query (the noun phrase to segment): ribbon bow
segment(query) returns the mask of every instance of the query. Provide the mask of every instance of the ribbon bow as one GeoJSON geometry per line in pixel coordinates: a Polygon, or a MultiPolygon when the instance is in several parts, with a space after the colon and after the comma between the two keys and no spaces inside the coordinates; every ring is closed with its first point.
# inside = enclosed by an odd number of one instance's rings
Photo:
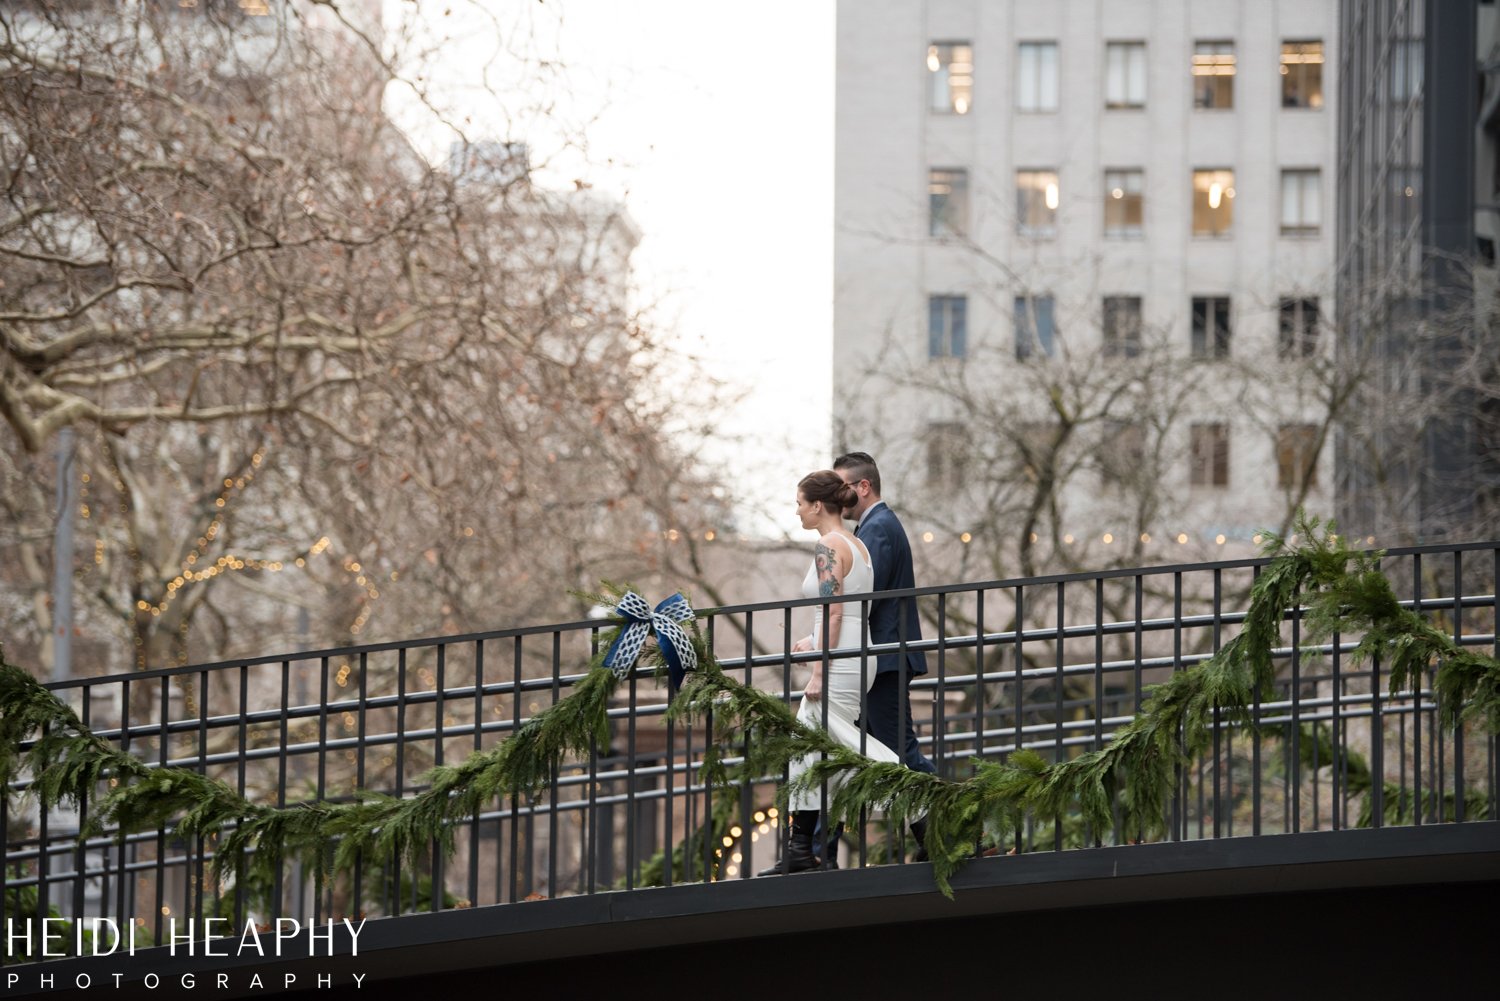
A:
{"type": "Polygon", "coordinates": [[[697,669],[697,659],[690,638],[678,623],[692,621],[696,614],[680,593],[665,598],[652,610],[644,598],[634,592],[627,592],[615,608],[615,615],[624,621],[603,662],[604,666],[611,668],[617,677],[623,679],[636,663],[647,635],[654,634],[659,648],[668,665],[673,688],[679,687],[686,672],[697,669]]]}

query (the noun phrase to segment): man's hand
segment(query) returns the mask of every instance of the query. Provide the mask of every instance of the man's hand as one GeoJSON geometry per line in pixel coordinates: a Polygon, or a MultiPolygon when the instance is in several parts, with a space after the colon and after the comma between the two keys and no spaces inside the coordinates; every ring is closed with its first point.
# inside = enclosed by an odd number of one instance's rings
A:
{"type": "Polygon", "coordinates": [[[808,652],[813,649],[813,642],[811,637],[802,637],[795,642],[792,648],[792,653],[799,653],[808,652]]]}

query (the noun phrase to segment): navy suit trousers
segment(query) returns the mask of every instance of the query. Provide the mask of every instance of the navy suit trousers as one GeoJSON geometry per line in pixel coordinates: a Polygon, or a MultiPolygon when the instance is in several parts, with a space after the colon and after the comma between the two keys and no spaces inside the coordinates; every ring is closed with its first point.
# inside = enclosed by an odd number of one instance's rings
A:
{"type": "Polygon", "coordinates": [[[868,732],[895,752],[911,770],[934,774],[938,769],[921,752],[912,719],[909,692],[903,692],[899,671],[888,671],[878,674],[867,695],[868,732]],[[898,736],[904,712],[904,739],[898,736]]]}

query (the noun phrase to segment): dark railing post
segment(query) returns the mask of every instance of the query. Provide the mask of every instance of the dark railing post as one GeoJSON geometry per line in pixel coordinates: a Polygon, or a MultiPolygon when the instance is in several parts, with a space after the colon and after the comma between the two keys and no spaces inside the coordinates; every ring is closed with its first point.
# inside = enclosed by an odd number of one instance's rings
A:
{"type": "MultiPolygon", "coordinates": [[[[1412,741],[1413,823],[1417,826],[1422,826],[1424,809],[1422,771],[1423,766],[1422,747],[1422,690],[1427,681],[1425,669],[1418,671],[1415,677],[1411,679],[1412,693],[1412,741]]],[[[1422,597],[1421,556],[1420,552],[1413,556],[1412,571],[1413,599],[1413,609],[1420,617],[1423,603],[1422,597]]]]}
{"type": "MultiPolygon", "coordinates": [[[[1014,751],[1021,751],[1024,741],[1024,638],[1024,586],[1016,586],[1015,592],[1014,671],[1014,751]]],[[[1021,826],[1015,829],[1015,851],[1019,853],[1024,850],[1021,826]]]]}
{"type": "MultiPolygon", "coordinates": [[[[1066,760],[1064,716],[1064,698],[1066,683],[1065,665],[1066,661],[1065,640],[1066,617],[1065,582],[1058,581],[1055,590],[1056,613],[1054,697],[1054,744],[1053,761],[1058,765],[1066,760]]],[[[1053,851],[1060,851],[1064,848],[1063,827],[1063,817],[1054,817],[1053,851]]],[[[1139,647],[1137,647],[1137,660],[1139,664],[1139,647]]]]}
{"type": "MultiPolygon", "coordinates": [[[[473,721],[473,734],[470,753],[481,752],[484,717],[483,705],[484,683],[484,640],[474,642],[473,695],[472,715],[473,721]]],[[[469,854],[468,897],[474,906],[479,906],[479,858],[481,847],[481,810],[477,810],[469,825],[469,854]]]]}
{"type": "MultiPolygon", "coordinates": [[[[1465,823],[1464,731],[1461,713],[1455,723],[1454,732],[1453,783],[1455,803],[1454,810],[1454,822],[1465,823]]],[[[1454,643],[1461,648],[1463,639],[1463,590],[1462,551],[1454,551],[1453,556],[1453,597],[1454,643]]]]}

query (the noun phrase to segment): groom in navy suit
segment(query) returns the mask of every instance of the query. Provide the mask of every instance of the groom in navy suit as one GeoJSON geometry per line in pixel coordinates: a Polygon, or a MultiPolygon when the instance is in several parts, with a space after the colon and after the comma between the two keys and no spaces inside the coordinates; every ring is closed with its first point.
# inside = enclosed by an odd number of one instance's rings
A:
{"type": "MultiPolygon", "coordinates": [[[[874,592],[915,587],[911,548],[900,520],[880,496],[880,475],[874,459],[865,452],[852,452],[837,457],[833,467],[857,494],[856,506],[844,512],[846,518],[859,520],[855,535],[866,546],[874,568],[874,592]]],[[[901,654],[888,652],[877,657],[876,679],[867,696],[869,732],[903,757],[908,768],[933,774],[937,768],[920,751],[911,717],[907,683],[910,678],[928,673],[925,652],[907,650],[904,673],[898,670],[901,654]],[[904,720],[904,736],[898,736],[904,720]]],[[[876,644],[916,643],[921,640],[921,629],[915,599],[872,600],[869,615],[870,642],[876,644]]]]}
{"type": "MultiPolygon", "coordinates": [[[[858,519],[856,535],[869,552],[874,572],[873,592],[915,588],[911,548],[900,519],[881,498],[880,474],[874,459],[866,452],[851,452],[839,456],[832,467],[856,491],[856,506],[844,511],[845,518],[858,519]]],[[[866,700],[869,733],[897,753],[910,769],[935,774],[935,765],[921,753],[912,719],[908,686],[910,678],[928,673],[925,652],[908,650],[903,658],[899,652],[878,655],[876,676],[866,700]]],[[[915,598],[872,600],[868,617],[871,644],[917,643],[922,635],[915,598]]],[[[925,821],[919,820],[911,824],[919,843],[917,859],[924,860],[925,821]]]]}

